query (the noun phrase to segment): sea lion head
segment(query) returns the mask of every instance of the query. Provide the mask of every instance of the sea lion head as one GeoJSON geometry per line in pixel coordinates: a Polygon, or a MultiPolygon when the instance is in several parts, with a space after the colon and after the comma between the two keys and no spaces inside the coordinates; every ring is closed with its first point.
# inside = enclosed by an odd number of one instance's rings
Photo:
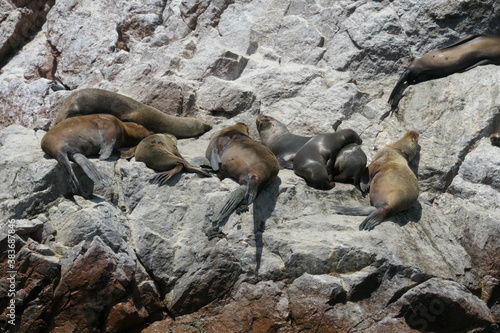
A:
{"type": "Polygon", "coordinates": [[[496,146],[500,146],[500,132],[496,132],[498,133],[495,133],[490,136],[490,140],[491,144],[496,146]]]}
{"type": "Polygon", "coordinates": [[[341,129],[343,130],[339,130],[335,133],[337,133],[342,135],[342,140],[345,142],[351,143],[355,143],[359,145],[361,145],[363,141],[362,140],[361,138],[354,130],[350,129],[341,129]]]}
{"type": "Polygon", "coordinates": [[[398,150],[406,157],[409,162],[415,157],[417,151],[418,145],[419,133],[413,130],[410,130],[401,138],[395,142],[389,145],[389,146],[398,150]]]}
{"type": "Polygon", "coordinates": [[[123,122],[123,126],[126,132],[126,134],[123,139],[124,143],[123,141],[124,146],[134,146],[138,144],[141,140],[150,135],[154,133],[143,126],[133,122],[123,122]]]}
{"type": "Polygon", "coordinates": [[[241,122],[239,122],[234,125],[227,128],[226,130],[229,132],[233,132],[245,135],[245,136],[249,136],[249,127],[245,124],[241,122]]]}
{"type": "Polygon", "coordinates": [[[289,132],[285,124],[282,123],[273,117],[264,115],[263,114],[259,114],[256,119],[256,124],[257,130],[262,138],[267,136],[270,141],[272,137],[276,137],[285,134],[289,133],[289,132]]]}

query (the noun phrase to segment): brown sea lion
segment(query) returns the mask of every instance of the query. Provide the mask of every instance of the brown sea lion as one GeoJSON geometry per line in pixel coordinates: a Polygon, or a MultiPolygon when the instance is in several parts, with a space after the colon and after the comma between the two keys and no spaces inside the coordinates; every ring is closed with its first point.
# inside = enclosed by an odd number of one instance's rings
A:
{"type": "Polygon", "coordinates": [[[102,175],[91,161],[85,156],[99,155],[99,159],[103,160],[107,159],[115,148],[126,147],[130,147],[136,145],[144,138],[153,133],[142,126],[131,122],[123,122],[112,115],[106,114],[93,114],[95,115],[80,116],[69,118],[62,121],[51,128],[44,136],[41,141],[41,148],[47,154],[55,158],[63,166],[69,182],[70,188],[73,193],[82,192],[80,184],[70,164],[70,160],[78,164],[94,183],[98,185],[105,186],[109,185],[113,182],[109,177],[102,175]]]}
{"type": "Polygon", "coordinates": [[[183,157],[180,153],[177,147],[177,140],[174,135],[163,133],[165,134],[153,134],[143,139],[138,145],[121,156],[129,158],[135,156],[136,161],[144,162],[147,167],[160,172],[153,178],[153,182],[162,185],[166,182],[173,176],[183,170],[196,173],[203,176],[209,177],[210,175],[207,171],[190,165],[183,157]]]}
{"type": "Polygon", "coordinates": [[[370,203],[373,207],[353,207],[331,206],[338,214],[353,215],[369,215],[359,226],[359,230],[370,230],[379,224],[387,217],[408,209],[412,207],[418,199],[419,193],[419,189],[418,180],[408,164],[415,156],[417,152],[419,134],[415,131],[409,131],[400,139],[384,147],[377,152],[368,167],[368,171],[370,179],[369,190],[370,203]]]}
{"type": "Polygon", "coordinates": [[[367,158],[360,145],[355,143],[353,143],[345,146],[339,151],[336,157],[332,173],[334,182],[347,183],[352,184],[364,194],[366,194],[369,181],[368,180],[367,158]]]}
{"type": "Polygon", "coordinates": [[[454,73],[464,72],[477,66],[489,64],[500,65],[500,36],[479,34],[469,35],[455,43],[445,48],[428,53],[410,63],[399,79],[391,93],[388,101],[393,109],[397,107],[403,92],[408,85],[414,84],[434,79],[445,77],[454,73]]]}
{"type": "Polygon", "coordinates": [[[500,148],[500,132],[499,132],[492,134],[490,137],[490,141],[492,145],[499,146],[500,148]]]}
{"type": "Polygon", "coordinates": [[[177,117],[166,114],[153,107],[144,104],[126,96],[116,93],[100,89],[87,88],[76,91],[70,95],[64,100],[56,118],[56,124],[67,118],[79,115],[83,115],[101,113],[106,113],[111,114],[123,121],[134,122],[143,126],[156,133],[168,133],[173,135],[178,138],[183,138],[201,135],[211,129],[211,126],[198,119],[187,117],[177,117]]]}
{"type": "Polygon", "coordinates": [[[337,155],[340,150],[347,145],[352,143],[361,144],[362,140],[356,132],[350,129],[344,129],[333,133],[328,133],[315,136],[306,143],[296,154],[293,163],[293,169],[296,174],[304,179],[308,185],[317,189],[328,190],[334,187],[333,174],[334,166],[337,155]]]}
{"type": "Polygon", "coordinates": [[[312,138],[310,137],[301,136],[290,133],[285,125],[272,117],[259,114],[256,119],[256,126],[260,136],[261,143],[270,149],[274,153],[278,160],[282,168],[293,169],[293,160],[298,150],[312,138]]]}
{"type": "Polygon", "coordinates": [[[232,213],[235,209],[241,205],[247,205],[251,204],[261,191],[269,185],[276,177],[279,171],[279,164],[277,159],[273,153],[265,146],[253,140],[249,137],[248,126],[242,123],[238,123],[234,125],[221,130],[213,135],[206,151],[206,157],[210,162],[212,169],[218,172],[221,178],[229,177],[237,181],[241,186],[232,192],[216,212],[212,220],[214,226],[218,226],[220,222],[232,213]]]}

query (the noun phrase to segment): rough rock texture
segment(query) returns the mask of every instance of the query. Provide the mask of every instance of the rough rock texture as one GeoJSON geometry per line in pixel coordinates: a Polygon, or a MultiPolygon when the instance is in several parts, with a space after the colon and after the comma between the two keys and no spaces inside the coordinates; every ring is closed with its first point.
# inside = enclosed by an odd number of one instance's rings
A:
{"type": "Polygon", "coordinates": [[[0,55],[2,59],[0,81],[0,270],[8,272],[9,221],[15,223],[16,327],[8,325],[10,280],[0,274],[0,328],[23,332],[463,332],[499,332],[500,317],[500,149],[490,144],[487,136],[500,130],[500,67],[491,65],[408,87],[395,115],[379,120],[389,109],[387,98],[401,72],[413,58],[446,45],[469,33],[500,33],[500,4],[493,0],[403,0],[399,1],[255,0],[120,1],[98,0],[44,2],[0,0],[0,55]],[[330,205],[368,205],[354,186],[339,184],[328,192],[310,188],[290,170],[281,170],[277,180],[245,211],[232,215],[223,227],[226,238],[208,240],[205,233],[215,206],[238,186],[234,181],[180,173],[161,188],[148,182],[153,173],[141,163],[115,158],[95,162],[98,168],[116,180],[110,188],[97,187],[75,166],[89,197],[71,196],[60,166],[40,150],[40,141],[68,91],[50,89],[54,81],[69,90],[92,86],[119,92],[172,114],[200,117],[215,127],[200,138],[179,140],[180,153],[195,164],[200,161],[212,133],[239,120],[248,124],[256,140],[255,116],[262,112],[283,121],[294,134],[307,135],[331,131],[334,124],[354,129],[362,136],[364,150],[370,159],[376,150],[411,129],[419,131],[421,150],[413,164],[422,190],[418,204],[368,232],[357,230],[362,217],[333,215],[330,205]]]}

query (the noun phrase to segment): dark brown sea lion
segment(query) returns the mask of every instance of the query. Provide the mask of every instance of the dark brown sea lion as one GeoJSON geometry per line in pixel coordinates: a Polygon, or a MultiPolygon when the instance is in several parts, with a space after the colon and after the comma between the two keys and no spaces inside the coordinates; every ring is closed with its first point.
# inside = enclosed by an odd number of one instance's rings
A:
{"type": "Polygon", "coordinates": [[[434,79],[445,77],[454,73],[464,72],[477,66],[489,64],[500,65],[500,36],[479,34],[469,35],[455,43],[445,48],[428,53],[421,57],[414,60],[406,69],[400,77],[396,85],[391,93],[388,101],[393,109],[397,106],[404,90],[409,85],[418,83],[434,79]]]}
{"type": "Polygon", "coordinates": [[[144,162],[147,167],[159,172],[153,179],[153,182],[162,185],[170,179],[174,175],[184,170],[188,172],[193,172],[203,176],[209,177],[210,175],[207,171],[190,165],[183,157],[180,153],[177,147],[177,139],[172,134],[153,134],[143,139],[136,147],[121,156],[129,158],[135,156],[136,161],[144,162]]]}
{"type": "Polygon", "coordinates": [[[106,113],[111,114],[123,121],[134,122],[143,126],[156,133],[168,133],[173,135],[178,138],[183,138],[201,135],[211,129],[211,126],[198,119],[186,117],[178,117],[165,114],[157,109],[120,94],[100,89],[95,89],[90,88],[79,90],[68,96],[64,101],[56,117],[56,124],[67,118],[79,115],[83,115],[101,113],[106,113]]]}
{"type": "Polygon", "coordinates": [[[499,132],[492,134],[490,137],[490,141],[492,145],[499,146],[500,148],[500,132],[499,132]]]}
{"type": "Polygon", "coordinates": [[[293,169],[296,174],[304,179],[309,186],[323,190],[329,190],[335,186],[333,179],[333,171],[338,152],[347,145],[352,143],[361,144],[362,140],[356,132],[350,129],[344,129],[333,133],[321,134],[314,137],[307,142],[296,154],[293,163],[293,169]]]}
{"type": "Polygon", "coordinates": [[[212,169],[218,172],[221,178],[229,177],[237,181],[241,186],[232,192],[216,212],[212,220],[213,226],[218,226],[220,222],[232,213],[235,209],[241,205],[247,205],[251,204],[261,191],[269,185],[276,177],[280,169],[278,161],[274,154],[265,146],[253,140],[249,137],[248,126],[242,123],[238,123],[219,131],[212,136],[206,151],[206,157],[210,162],[212,169]]]}
{"type": "Polygon", "coordinates": [[[418,199],[419,193],[419,189],[418,180],[408,164],[415,156],[417,151],[419,134],[415,131],[409,131],[399,140],[384,147],[377,152],[374,157],[368,168],[370,180],[369,189],[370,202],[373,207],[353,207],[331,206],[338,214],[353,215],[369,215],[359,226],[359,230],[370,230],[379,224],[387,217],[408,209],[412,207],[418,199]]]}
{"type": "Polygon", "coordinates": [[[270,149],[274,153],[278,160],[282,168],[293,169],[293,160],[298,150],[312,138],[291,134],[285,125],[272,117],[261,114],[256,117],[256,126],[260,136],[261,143],[270,149]]]}
{"type": "Polygon", "coordinates": [[[368,179],[367,158],[360,145],[355,143],[353,143],[345,146],[339,151],[336,157],[332,173],[334,182],[347,183],[352,184],[364,194],[366,194],[368,185],[368,179]]]}
{"type": "Polygon", "coordinates": [[[69,182],[70,188],[73,193],[82,192],[79,182],[70,164],[70,160],[78,164],[94,183],[98,185],[105,186],[109,185],[113,182],[109,177],[102,175],[91,161],[85,156],[99,155],[99,159],[103,160],[107,159],[115,148],[126,147],[130,147],[136,145],[145,137],[153,133],[140,125],[129,122],[123,122],[112,115],[106,114],[93,114],[95,115],[79,116],[66,119],[57,124],[48,131],[41,140],[41,148],[47,154],[55,158],[63,166],[69,182]]]}

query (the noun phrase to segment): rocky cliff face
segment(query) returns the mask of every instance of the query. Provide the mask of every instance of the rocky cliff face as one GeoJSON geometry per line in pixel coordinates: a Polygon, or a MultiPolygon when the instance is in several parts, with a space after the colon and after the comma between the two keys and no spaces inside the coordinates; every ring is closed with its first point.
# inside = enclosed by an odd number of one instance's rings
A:
{"type": "Polygon", "coordinates": [[[1,327],[21,332],[292,332],[497,332],[500,319],[500,149],[489,144],[488,135],[500,130],[500,67],[491,65],[408,87],[394,116],[379,120],[389,109],[387,98],[403,69],[414,58],[451,43],[470,33],[500,33],[500,6],[495,0],[427,1],[226,0],[56,1],[0,1],[0,54],[4,57],[0,75],[0,146],[1,291],[10,291],[10,282],[3,272],[16,271],[15,298],[0,293],[1,327]],[[223,227],[226,238],[208,240],[204,233],[215,206],[238,185],[233,181],[181,173],[161,187],[148,183],[154,172],[140,163],[116,158],[95,162],[98,168],[116,180],[110,188],[94,187],[77,167],[89,197],[71,196],[61,166],[41,152],[40,141],[61,102],[70,92],[50,89],[54,81],[69,90],[93,86],[122,93],[171,114],[195,116],[215,126],[201,138],[179,140],[179,149],[186,159],[196,162],[203,154],[212,133],[239,120],[248,124],[256,140],[255,117],[260,112],[282,120],[294,134],[309,135],[331,131],[334,124],[354,129],[362,136],[364,150],[370,159],[377,148],[398,138],[409,129],[419,131],[421,150],[414,164],[422,191],[418,205],[369,231],[357,231],[362,217],[333,215],[330,205],[369,205],[353,186],[340,184],[330,191],[313,190],[289,170],[281,170],[277,180],[244,212],[232,215],[223,227]],[[15,267],[9,268],[9,238],[15,230],[15,267]],[[15,299],[15,327],[9,324],[10,300],[15,299]]]}

